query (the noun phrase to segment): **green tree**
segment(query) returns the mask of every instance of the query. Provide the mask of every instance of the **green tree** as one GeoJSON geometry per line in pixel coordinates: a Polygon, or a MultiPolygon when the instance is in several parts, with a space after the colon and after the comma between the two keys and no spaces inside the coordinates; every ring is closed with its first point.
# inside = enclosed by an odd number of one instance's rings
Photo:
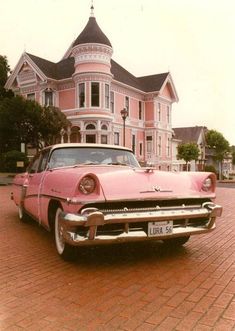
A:
{"type": "Polygon", "coordinates": [[[59,108],[51,106],[47,107],[42,108],[42,119],[40,127],[40,130],[43,141],[45,145],[50,145],[55,143],[55,139],[61,130],[61,129],[65,129],[71,124],[69,120],[67,120],[66,116],[61,112],[59,108]]]}
{"type": "Polygon", "coordinates": [[[21,142],[26,144],[31,143],[38,147],[38,142],[41,138],[39,129],[41,112],[41,106],[32,101],[23,99],[22,97],[18,96],[11,98],[4,98],[0,103],[0,138],[1,152],[5,152],[11,150],[19,150],[21,142]]]}
{"type": "Polygon", "coordinates": [[[177,157],[177,159],[181,159],[185,160],[187,169],[187,171],[189,170],[188,168],[189,162],[193,160],[197,160],[199,156],[200,152],[199,148],[198,148],[197,144],[193,143],[183,143],[185,144],[180,144],[177,148],[178,152],[177,157]]]}
{"type": "Polygon", "coordinates": [[[5,56],[0,55],[0,100],[3,98],[8,97],[12,97],[13,95],[12,91],[6,91],[4,87],[8,77],[8,75],[10,72],[10,67],[8,63],[7,57],[5,56]]]}
{"type": "Polygon", "coordinates": [[[231,146],[232,160],[232,164],[235,165],[235,146],[231,146]]]}
{"type": "Polygon", "coordinates": [[[31,144],[38,149],[44,144],[48,145],[53,144],[55,136],[58,135],[61,129],[65,129],[70,123],[62,112],[57,107],[41,107],[37,102],[33,101],[27,100],[20,96],[14,96],[13,91],[6,91],[4,87],[8,78],[8,74],[10,73],[10,67],[6,56],[0,55],[0,151],[1,153],[13,150],[20,150],[20,143],[31,144]]]}
{"type": "Polygon", "coordinates": [[[213,156],[214,160],[218,162],[219,168],[219,177],[221,180],[222,176],[222,163],[227,154],[230,152],[230,148],[229,143],[224,137],[221,133],[215,130],[209,130],[206,135],[206,141],[208,146],[212,151],[213,149],[213,156]]]}
{"type": "Polygon", "coordinates": [[[59,133],[61,129],[66,127],[69,123],[64,114],[59,109],[52,107],[41,107],[36,101],[26,100],[20,96],[16,96],[12,98],[4,98],[0,103],[0,152],[5,152],[11,150],[20,150],[20,143],[31,144],[36,148],[41,148],[44,140],[46,144],[53,143],[52,138],[59,133]]]}

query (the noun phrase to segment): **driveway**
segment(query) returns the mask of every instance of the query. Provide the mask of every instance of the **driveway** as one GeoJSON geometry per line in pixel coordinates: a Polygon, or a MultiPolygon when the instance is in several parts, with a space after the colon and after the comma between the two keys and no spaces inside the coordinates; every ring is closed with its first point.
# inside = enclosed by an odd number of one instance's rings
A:
{"type": "Polygon", "coordinates": [[[11,186],[0,186],[1,207],[0,216],[0,331],[30,330],[54,330],[63,331],[122,330],[196,330],[200,331],[213,330],[235,330],[235,215],[234,211],[235,189],[219,187],[217,193],[217,202],[224,206],[223,218],[218,219],[216,230],[206,235],[192,237],[184,247],[177,250],[167,250],[159,243],[147,243],[109,246],[96,248],[83,248],[79,250],[78,259],[75,263],[66,263],[57,256],[51,235],[34,223],[20,224],[17,217],[17,210],[10,198],[11,186]]]}

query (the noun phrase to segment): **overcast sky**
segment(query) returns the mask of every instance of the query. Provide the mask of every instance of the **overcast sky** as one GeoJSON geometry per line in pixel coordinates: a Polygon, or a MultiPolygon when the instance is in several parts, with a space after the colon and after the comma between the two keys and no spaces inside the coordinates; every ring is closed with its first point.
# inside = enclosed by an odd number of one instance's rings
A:
{"type": "MultiPolygon", "coordinates": [[[[143,76],[170,71],[179,97],[179,102],[173,105],[172,127],[203,125],[221,132],[231,145],[235,145],[235,107],[234,103],[235,51],[235,0],[229,0],[94,0],[94,11],[96,19],[102,31],[106,34],[113,46],[113,59],[134,75],[143,76]]],[[[85,26],[89,18],[91,0],[0,0],[0,54],[7,56],[10,66],[14,68],[24,50],[30,53],[57,63],[63,56],[73,40],[77,37],[85,26]]]]}

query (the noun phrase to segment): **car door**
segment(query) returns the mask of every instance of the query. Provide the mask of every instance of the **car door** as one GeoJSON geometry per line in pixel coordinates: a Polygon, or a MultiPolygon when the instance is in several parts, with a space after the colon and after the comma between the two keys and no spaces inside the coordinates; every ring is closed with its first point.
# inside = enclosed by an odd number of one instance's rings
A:
{"type": "Polygon", "coordinates": [[[25,183],[26,188],[26,192],[24,202],[24,207],[27,212],[32,216],[38,220],[40,219],[40,196],[43,184],[43,181],[45,177],[45,173],[47,168],[47,161],[49,153],[49,150],[44,150],[36,157],[28,171],[28,174],[27,183],[25,183]]]}

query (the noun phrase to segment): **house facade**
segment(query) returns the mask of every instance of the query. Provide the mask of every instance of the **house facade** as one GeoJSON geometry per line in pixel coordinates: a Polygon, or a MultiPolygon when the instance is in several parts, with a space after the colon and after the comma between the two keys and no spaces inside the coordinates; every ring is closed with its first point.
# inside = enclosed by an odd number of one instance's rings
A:
{"type": "Polygon", "coordinates": [[[172,170],[181,171],[186,171],[186,162],[183,160],[178,160],[177,155],[177,148],[179,144],[194,143],[198,146],[199,150],[199,157],[197,161],[194,160],[190,162],[190,171],[203,171],[205,167],[207,161],[206,150],[206,134],[207,128],[203,126],[196,126],[192,127],[187,127],[173,128],[173,133],[174,131],[172,142],[172,170]]]}
{"type": "Polygon", "coordinates": [[[218,174],[221,172],[224,178],[232,178],[234,173],[234,167],[232,163],[232,156],[229,152],[224,158],[222,163],[215,160],[214,153],[213,149],[208,148],[206,141],[206,135],[208,131],[208,128],[203,126],[196,126],[192,127],[187,127],[173,128],[172,149],[172,170],[179,171],[186,171],[186,162],[177,158],[177,147],[181,144],[190,143],[194,143],[198,146],[199,150],[199,156],[198,160],[194,160],[190,162],[189,171],[204,171],[206,166],[213,166],[218,174]]]}
{"type": "Polygon", "coordinates": [[[35,100],[43,106],[56,106],[64,113],[71,123],[67,130],[58,133],[57,142],[76,142],[99,143],[123,145],[125,139],[125,146],[132,148],[138,160],[143,163],[150,162],[156,165],[160,170],[172,170],[172,124],[171,120],[172,106],[179,99],[171,76],[169,72],[140,77],[136,77],[125,69],[112,59],[113,51],[112,44],[100,28],[94,16],[94,9],[92,5],[91,12],[87,25],[67,50],[61,61],[55,63],[28,53],[23,53],[7,82],[5,87],[29,99],[35,100]],[[125,108],[127,115],[125,121],[120,113],[125,108]]]}

